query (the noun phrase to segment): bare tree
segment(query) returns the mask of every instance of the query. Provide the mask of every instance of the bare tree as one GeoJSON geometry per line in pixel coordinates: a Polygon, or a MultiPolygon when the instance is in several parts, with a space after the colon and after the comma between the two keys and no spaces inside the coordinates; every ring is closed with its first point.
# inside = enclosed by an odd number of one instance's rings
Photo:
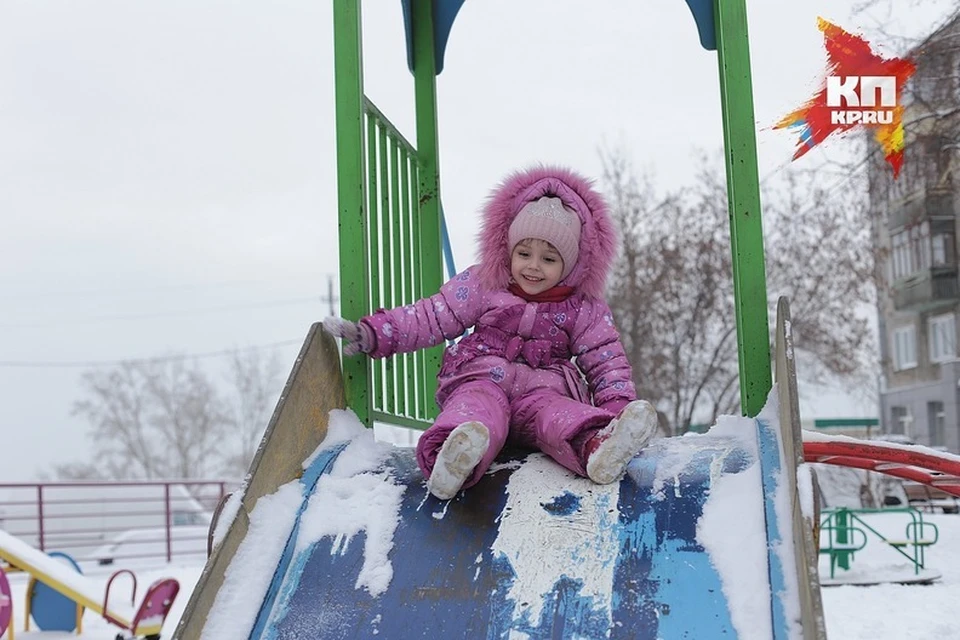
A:
{"type": "MultiPolygon", "coordinates": [[[[229,418],[223,400],[197,363],[188,367],[182,359],[171,358],[166,360],[131,362],[122,364],[110,370],[92,370],[81,375],[81,383],[89,397],[74,404],[73,414],[84,417],[90,422],[96,449],[96,460],[92,465],[102,477],[114,479],[195,478],[205,477],[217,471],[229,418]]],[[[90,473],[90,469],[73,466],[72,472],[90,473]]],[[[60,467],[59,472],[70,473],[72,468],[60,467]]]]}
{"type": "Polygon", "coordinates": [[[857,22],[857,27],[879,35],[885,47],[892,47],[902,55],[918,43],[917,37],[906,35],[907,28],[902,20],[907,16],[915,17],[918,10],[924,10],[924,15],[930,15],[930,23],[925,30],[929,31],[945,23],[960,10],[960,0],[860,0],[851,6],[851,14],[857,22]]]}
{"type": "Polygon", "coordinates": [[[39,480],[43,481],[62,480],[85,480],[96,481],[109,479],[104,474],[102,470],[96,464],[87,462],[69,462],[64,464],[55,465],[51,473],[43,471],[37,474],[39,480]]]}
{"type": "Polygon", "coordinates": [[[730,285],[730,253],[725,211],[721,216],[719,207],[694,207],[688,195],[673,194],[661,199],[655,198],[651,180],[647,175],[638,180],[630,171],[622,155],[607,153],[604,157],[604,173],[614,216],[623,236],[622,254],[612,279],[611,304],[634,370],[639,395],[653,401],[666,419],[669,431],[675,434],[686,431],[697,416],[704,420],[737,407],[736,384],[737,373],[735,323],[730,285]]]}
{"type": "Polygon", "coordinates": [[[228,378],[230,407],[229,411],[230,429],[234,435],[229,439],[237,444],[236,448],[225,457],[223,471],[226,476],[242,477],[246,472],[269,420],[282,386],[280,375],[282,369],[279,357],[274,351],[268,359],[259,350],[251,350],[235,351],[230,361],[228,378]]]}
{"type": "MultiPolygon", "coordinates": [[[[611,302],[632,364],[639,394],[653,401],[666,418],[671,434],[685,433],[695,422],[713,423],[718,415],[739,410],[737,347],[726,189],[721,170],[705,161],[692,186],[679,193],[657,197],[650,176],[635,177],[621,153],[603,153],[605,182],[615,218],[623,234],[623,250],[611,283],[611,302]]],[[[873,299],[873,267],[869,226],[865,219],[862,191],[832,193],[803,176],[789,174],[783,185],[764,191],[764,229],[770,314],[779,294],[791,298],[797,349],[804,350],[823,375],[846,376],[872,369],[872,348],[866,316],[856,312],[873,299]]]]}

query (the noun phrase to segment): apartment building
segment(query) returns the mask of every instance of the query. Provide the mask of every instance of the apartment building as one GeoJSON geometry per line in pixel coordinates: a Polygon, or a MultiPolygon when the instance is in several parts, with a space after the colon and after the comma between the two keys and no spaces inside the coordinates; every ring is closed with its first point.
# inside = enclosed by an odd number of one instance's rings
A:
{"type": "Polygon", "coordinates": [[[882,373],[880,387],[881,432],[902,435],[917,443],[960,452],[960,361],[957,348],[960,307],[960,280],[958,276],[958,212],[960,208],[960,16],[956,16],[912,51],[917,70],[904,92],[906,145],[901,175],[896,179],[874,143],[866,160],[872,230],[876,255],[877,299],[882,373]]]}

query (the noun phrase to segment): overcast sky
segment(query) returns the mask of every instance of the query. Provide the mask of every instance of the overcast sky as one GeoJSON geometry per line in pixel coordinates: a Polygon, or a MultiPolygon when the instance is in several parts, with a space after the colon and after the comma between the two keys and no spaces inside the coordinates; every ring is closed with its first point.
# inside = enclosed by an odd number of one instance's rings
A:
{"type": "MultiPolygon", "coordinates": [[[[0,481],[28,480],[55,464],[88,458],[87,423],[70,415],[83,365],[178,353],[199,354],[275,344],[287,372],[311,323],[327,315],[327,279],[337,272],[332,20],[330,2],[219,0],[77,0],[0,0],[0,452],[0,481]]],[[[438,86],[442,195],[459,267],[472,262],[478,208],[489,189],[508,171],[537,161],[564,163],[597,177],[600,146],[623,147],[636,167],[654,170],[664,190],[689,183],[696,151],[719,152],[722,146],[716,55],[701,49],[693,20],[683,0],[626,3],[613,0],[486,0],[465,3],[453,28],[438,86]]],[[[785,8],[782,2],[748,1],[761,177],[788,164],[796,140],[787,132],[769,130],[776,120],[814,94],[825,61],[817,15],[851,30],[869,29],[850,16],[850,0],[807,0],[785,8]]],[[[406,68],[400,2],[375,0],[364,3],[365,93],[413,140],[413,80],[406,68]]],[[[871,412],[872,407],[840,398],[804,404],[804,417],[871,412]]],[[[918,30],[940,21],[946,3],[933,1],[922,11],[903,9],[904,28],[918,30]]],[[[810,153],[802,163],[823,161],[823,153],[810,153]]],[[[839,140],[826,153],[843,153],[839,140]]]]}

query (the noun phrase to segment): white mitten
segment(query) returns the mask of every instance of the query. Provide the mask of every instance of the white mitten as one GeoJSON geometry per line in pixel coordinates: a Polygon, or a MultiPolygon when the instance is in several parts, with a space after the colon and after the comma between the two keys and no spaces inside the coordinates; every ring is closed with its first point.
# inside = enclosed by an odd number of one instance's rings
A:
{"type": "Polygon", "coordinates": [[[326,331],[335,336],[343,339],[343,355],[352,356],[362,352],[367,354],[373,347],[373,337],[365,326],[337,317],[327,317],[322,323],[326,331]]]}

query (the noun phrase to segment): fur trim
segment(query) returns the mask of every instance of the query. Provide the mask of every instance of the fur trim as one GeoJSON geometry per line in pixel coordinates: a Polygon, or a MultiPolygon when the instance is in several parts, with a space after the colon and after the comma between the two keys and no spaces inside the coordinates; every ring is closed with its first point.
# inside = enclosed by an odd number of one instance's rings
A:
{"type": "Polygon", "coordinates": [[[558,197],[579,214],[582,225],[577,263],[562,283],[592,297],[603,298],[607,277],[617,252],[618,237],[605,200],[593,187],[593,182],[567,168],[542,165],[519,171],[508,176],[493,190],[484,207],[479,235],[479,276],[482,284],[489,289],[507,289],[511,277],[510,260],[512,247],[508,247],[508,231],[513,219],[524,205],[545,195],[558,197]]]}

